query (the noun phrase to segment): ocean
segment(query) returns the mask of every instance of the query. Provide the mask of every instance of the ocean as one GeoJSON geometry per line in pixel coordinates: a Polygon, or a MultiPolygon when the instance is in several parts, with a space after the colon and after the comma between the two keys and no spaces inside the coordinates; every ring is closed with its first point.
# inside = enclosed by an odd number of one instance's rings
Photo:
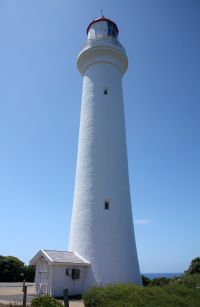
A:
{"type": "Polygon", "coordinates": [[[169,278],[178,277],[184,274],[182,273],[143,273],[141,274],[149,278],[150,279],[158,278],[160,277],[164,277],[169,278]]]}

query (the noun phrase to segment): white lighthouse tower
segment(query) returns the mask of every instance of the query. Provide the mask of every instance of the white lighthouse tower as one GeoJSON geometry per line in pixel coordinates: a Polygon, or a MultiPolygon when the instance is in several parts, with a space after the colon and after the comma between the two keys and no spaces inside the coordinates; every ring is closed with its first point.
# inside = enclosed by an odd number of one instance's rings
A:
{"type": "Polygon", "coordinates": [[[87,260],[90,264],[84,274],[84,290],[94,285],[100,285],[122,283],[132,283],[141,284],[141,280],[134,234],[129,183],[123,100],[122,87],[122,77],[128,67],[128,62],[125,50],[118,39],[118,26],[112,21],[102,16],[90,23],[87,29],[87,40],[78,56],[77,65],[80,72],[83,76],[83,88],[77,163],[73,209],[70,233],[69,249],[87,260]]]}

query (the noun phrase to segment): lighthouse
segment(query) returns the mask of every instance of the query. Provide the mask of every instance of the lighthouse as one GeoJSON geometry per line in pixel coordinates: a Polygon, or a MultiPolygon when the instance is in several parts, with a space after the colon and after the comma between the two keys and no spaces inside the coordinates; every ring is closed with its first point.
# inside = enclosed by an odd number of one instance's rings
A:
{"type": "Polygon", "coordinates": [[[77,63],[78,69],[83,77],[83,85],[78,150],[73,206],[68,251],[61,251],[49,249],[40,249],[30,261],[30,264],[36,266],[35,281],[36,292],[38,296],[46,294],[56,297],[63,297],[63,289],[68,288],[68,295],[77,295],[93,286],[124,283],[133,283],[141,285],[141,280],[136,247],[132,214],[129,182],[123,98],[122,87],[122,78],[128,67],[128,61],[125,49],[118,40],[118,26],[111,20],[102,16],[90,22],[87,31],[87,39],[78,56],[77,63]]]}
{"type": "Polygon", "coordinates": [[[128,62],[125,50],[118,39],[118,26],[111,20],[102,16],[90,22],[87,31],[87,39],[78,56],[77,63],[78,69],[83,77],[82,101],[75,185],[74,197],[68,251],[61,251],[49,249],[40,249],[30,261],[30,264],[36,266],[35,281],[36,292],[38,296],[46,294],[56,297],[63,297],[63,289],[67,288],[69,295],[79,295],[93,286],[124,283],[133,283],[141,285],[141,280],[136,247],[133,223],[128,170],[122,83],[122,78],[128,67],[128,62]]]}
{"type": "Polygon", "coordinates": [[[74,197],[70,232],[69,243],[69,250],[84,258],[89,264],[84,272],[83,281],[83,290],[95,285],[101,285],[121,283],[130,283],[141,284],[141,280],[136,247],[132,214],[128,169],[123,98],[122,78],[128,67],[128,61],[125,49],[118,39],[118,26],[111,20],[102,16],[90,22],[87,30],[87,39],[78,56],[77,65],[79,71],[83,77],[82,99],[78,149],[74,197]]]}

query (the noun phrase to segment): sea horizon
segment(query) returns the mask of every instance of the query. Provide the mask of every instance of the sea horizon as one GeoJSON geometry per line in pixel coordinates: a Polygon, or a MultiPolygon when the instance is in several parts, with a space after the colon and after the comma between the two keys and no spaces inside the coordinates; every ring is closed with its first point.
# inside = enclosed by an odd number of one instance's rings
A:
{"type": "Polygon", "coordinates": [[[170,278],[179,277],[185,273],[183,272],[174,272],[168,273],[164,272],[166,273],[140,273],[143,275],[149,278],[150,279],[158,278],[163,277],[170,278]]]}

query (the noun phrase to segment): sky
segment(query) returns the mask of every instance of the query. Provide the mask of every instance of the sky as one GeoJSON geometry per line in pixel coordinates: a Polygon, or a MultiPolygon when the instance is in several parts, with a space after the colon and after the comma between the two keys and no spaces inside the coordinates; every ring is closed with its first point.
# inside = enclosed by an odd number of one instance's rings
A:
{"type": "Polygon", "coordinates": [[[200,139],[199,135],[200,129],[200,2],[196,0],[125,0],[121,1],[73,0],[0,0],[0,217],[0,254],[16,256],[26,263],[30,260],[39,249],[67,250],[73,197],[80,113],[82,84],[82,78],[76,67],[77,56],[86,40],[86,29],[91,20],[100,16],[101,8],[104,15],[117,23],[119,30],[119,40],[126,49],[129,60],[129,67],[123,79],[123,86],[130,181],[133,215],[138,254],[141,272],[182,272],[188,267],[191,260],[200,255],[200,139]]]}

